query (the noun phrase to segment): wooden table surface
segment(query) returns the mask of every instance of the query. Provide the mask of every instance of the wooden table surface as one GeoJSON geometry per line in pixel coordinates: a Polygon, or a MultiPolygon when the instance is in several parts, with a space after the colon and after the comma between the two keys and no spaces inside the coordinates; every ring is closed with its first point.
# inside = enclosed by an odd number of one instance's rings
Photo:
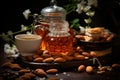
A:
{"type": "MultiPolygon", "coordinates": [[[[120,80],[120,69],[117,70],[107,71],[105,73],[101,74],[97,74],[97,70],[95,67],[93,73],[90,74],[86,72],[85,71],[80,73],[80,72],[77,71],[77,67],[73,68],[69,68],[61,69],[61,71],[57,73],[53,74],[47,74],[47,77],[41,77],[35,76],[37,77],[33,80],[120,80]]],[[[107,66],[105,65],[110,66],[115,63],[120,64],[120,49],[119,44],[116,43],[114,47],[113,46],[113,51],[111,55],[110,56],[110,57],[107,62],[107,64],[104,64],[105,66],[107,66]]],[[[6,62],[10,60],[6,59],[5,55],[2,49],[0,51],[0,72],[2,72],[2,70],[1,65],[6,62]]],[[[3,74],[0,74],[0,80],[4,80],[1,75],[3,74]]]]}

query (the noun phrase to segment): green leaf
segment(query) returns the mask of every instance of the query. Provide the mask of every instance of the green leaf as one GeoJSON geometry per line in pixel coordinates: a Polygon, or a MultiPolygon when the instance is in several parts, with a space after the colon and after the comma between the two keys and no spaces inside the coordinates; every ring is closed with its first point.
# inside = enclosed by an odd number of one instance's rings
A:
{"type": "Polygon", "coordinates": [[[79,21],[79,19],[77,18],[75,19],[70,23],[78,23],[79,21]]]}
{"type": "Polygon", "coordinates": [[[80,24],[79,23],[79,19],[77,18],[75,19],[71,22],[71,28],[75,28],[73,29],[79,28],[80,24]]]}

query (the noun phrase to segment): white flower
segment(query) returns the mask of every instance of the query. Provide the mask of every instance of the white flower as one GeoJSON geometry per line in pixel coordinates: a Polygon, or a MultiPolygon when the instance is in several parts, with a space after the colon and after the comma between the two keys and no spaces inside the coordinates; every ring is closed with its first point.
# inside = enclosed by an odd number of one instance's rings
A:
{"type": "Polygon", "coordinates": [[[10,45],[7,43],[4,45],[4,49],[10,49],[10,45]]]}
{"type": "Polygon", "coordinates": [[[6,33],[8,33],[8,35],[12,35],[14,33],[10,30],[6,33]]]}
{"type": "Polygon", "coordinates": [[[83,26],[79,26],[81,34],[82,33],[84,33],[85,32],[85,28],[83,26]]]}
{"type": "Polygon", "coordinates": [[[12,49],[16,52],[18,52],[18,50],[16,46],[14,45],[13,44],[12,49]]]}
{"type": "Polygon", "coordinates": [[[84,0],[81,1],[81,2],[77,4],[77,9],[76,10],[79,14],[82,13],[83,10],[86,3],[84,0]]]}
{"type": "Polygon", "coordinates": [[[30,9],[28,9],[24,11],[23,14],[26,19],[28,19],[30,13],[31,13],[30,9]]]}
{"type": "Polygon", "coordinates": [[[15,53],[19,51],[18,50],[16,46],[14,45],[10,46],[10,44],[6,43],[4,46],[4,52],[7,54],[12,54],[10,55],[17,54],[15,53]]]}
{"type": "Polygon", "coordinates": [[[22,24],[21,27],[21,31],[23,31],[27,30],[27,27],[22,24]]]}
{"type": "Polygon", "coordinates": [[[81,4],[77,4],[77,7],[76,12],[78,12],[78,14],[82,13],[83,7],[83,5],[81,4]]]}
{"type": "Polygon", "coordinates": [[[90,11],[85,14],[92,17],[93,15],[94,17],[95,12],[96,11],[90,11]]]}
{"type": "Polygon", "coordinates": [[[9,44],[6,43],[4,46],[4,51],[5,53],[9,53],[10,52],[10,48],[11,48],[9,44]]]}
{"type": "Polygon", "coordinates": [[[31,32],[29,31],[27,31],[26,34],[32,34],[32,30],[31,32]]]}
{"type": "Polygon", "coordinates": [[[11,49],[9,53],[10,54],[15,54],[16,52],[15,53],[14,49],[11,49]]]}
{"type": "Polygon", "coordinates": [[[92,21],[89,17],[88,19],[84,19],[84,21],[88,24],[92,22],[92,21]]]}
{"type": "Polygon", "coordinates": [[[91,6],[85,6],[83,9],[84,12],[88,12],[86,11],[90,10],[91,6]]]}
{"type": "Polygon", "coordinates": [[[96,7],[97,7],[98,3],[98,1],[96,0],[88,0],[88,5],[92,6],[92,5],[96,7]]]}

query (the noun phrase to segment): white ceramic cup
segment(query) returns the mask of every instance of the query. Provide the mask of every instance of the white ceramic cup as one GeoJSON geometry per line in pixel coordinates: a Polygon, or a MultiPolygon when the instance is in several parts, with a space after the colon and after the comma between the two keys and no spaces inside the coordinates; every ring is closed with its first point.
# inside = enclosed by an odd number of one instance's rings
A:
{"type": "Polygon", "coordinates": [[[40,47],[41,42],[42,38],[41,36],[34,34],[17,34],[15,37],[15,42],[16,46],[18,49],[19,53],[23,56],[33,55],[40,47]]]}

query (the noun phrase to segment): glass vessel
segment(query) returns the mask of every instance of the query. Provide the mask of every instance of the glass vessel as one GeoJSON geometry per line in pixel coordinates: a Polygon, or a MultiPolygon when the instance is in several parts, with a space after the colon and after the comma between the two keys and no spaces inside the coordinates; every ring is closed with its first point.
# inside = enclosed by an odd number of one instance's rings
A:
{"type": "Polygon", "coordinates": [[[53,54],[60,53],[64,53],[68,52],[68,53],[72,51],[73,40],[73,36],[71,35],[69,31],[70,31],[68,22],[64,20],[52,20],[50,23],[49,33],[46,35],[45,40],[46,49],[51,53],[53,54]]]}
{"type": "Polygon", "coordinates": [[[68,52],[72,50],[72,43],[73,37],[72,37],[70,32],[69,29],[69,25],[67,21],[66,20],[66,11],[65,9],[61,7],[56,5],[57,4],[56,0],[51,0],[50,5],[51,6],[46,7],[41,10],[41,15],[42,19],[39,20],[38,18],[38,20],[40,24],[36,25],[34,31],[35,29],[35,33],[37,33],[37,34],[42,36],[43,39],[40,47],[43,50],[48,50],[48,51],[53,53],[68,52]]]}

